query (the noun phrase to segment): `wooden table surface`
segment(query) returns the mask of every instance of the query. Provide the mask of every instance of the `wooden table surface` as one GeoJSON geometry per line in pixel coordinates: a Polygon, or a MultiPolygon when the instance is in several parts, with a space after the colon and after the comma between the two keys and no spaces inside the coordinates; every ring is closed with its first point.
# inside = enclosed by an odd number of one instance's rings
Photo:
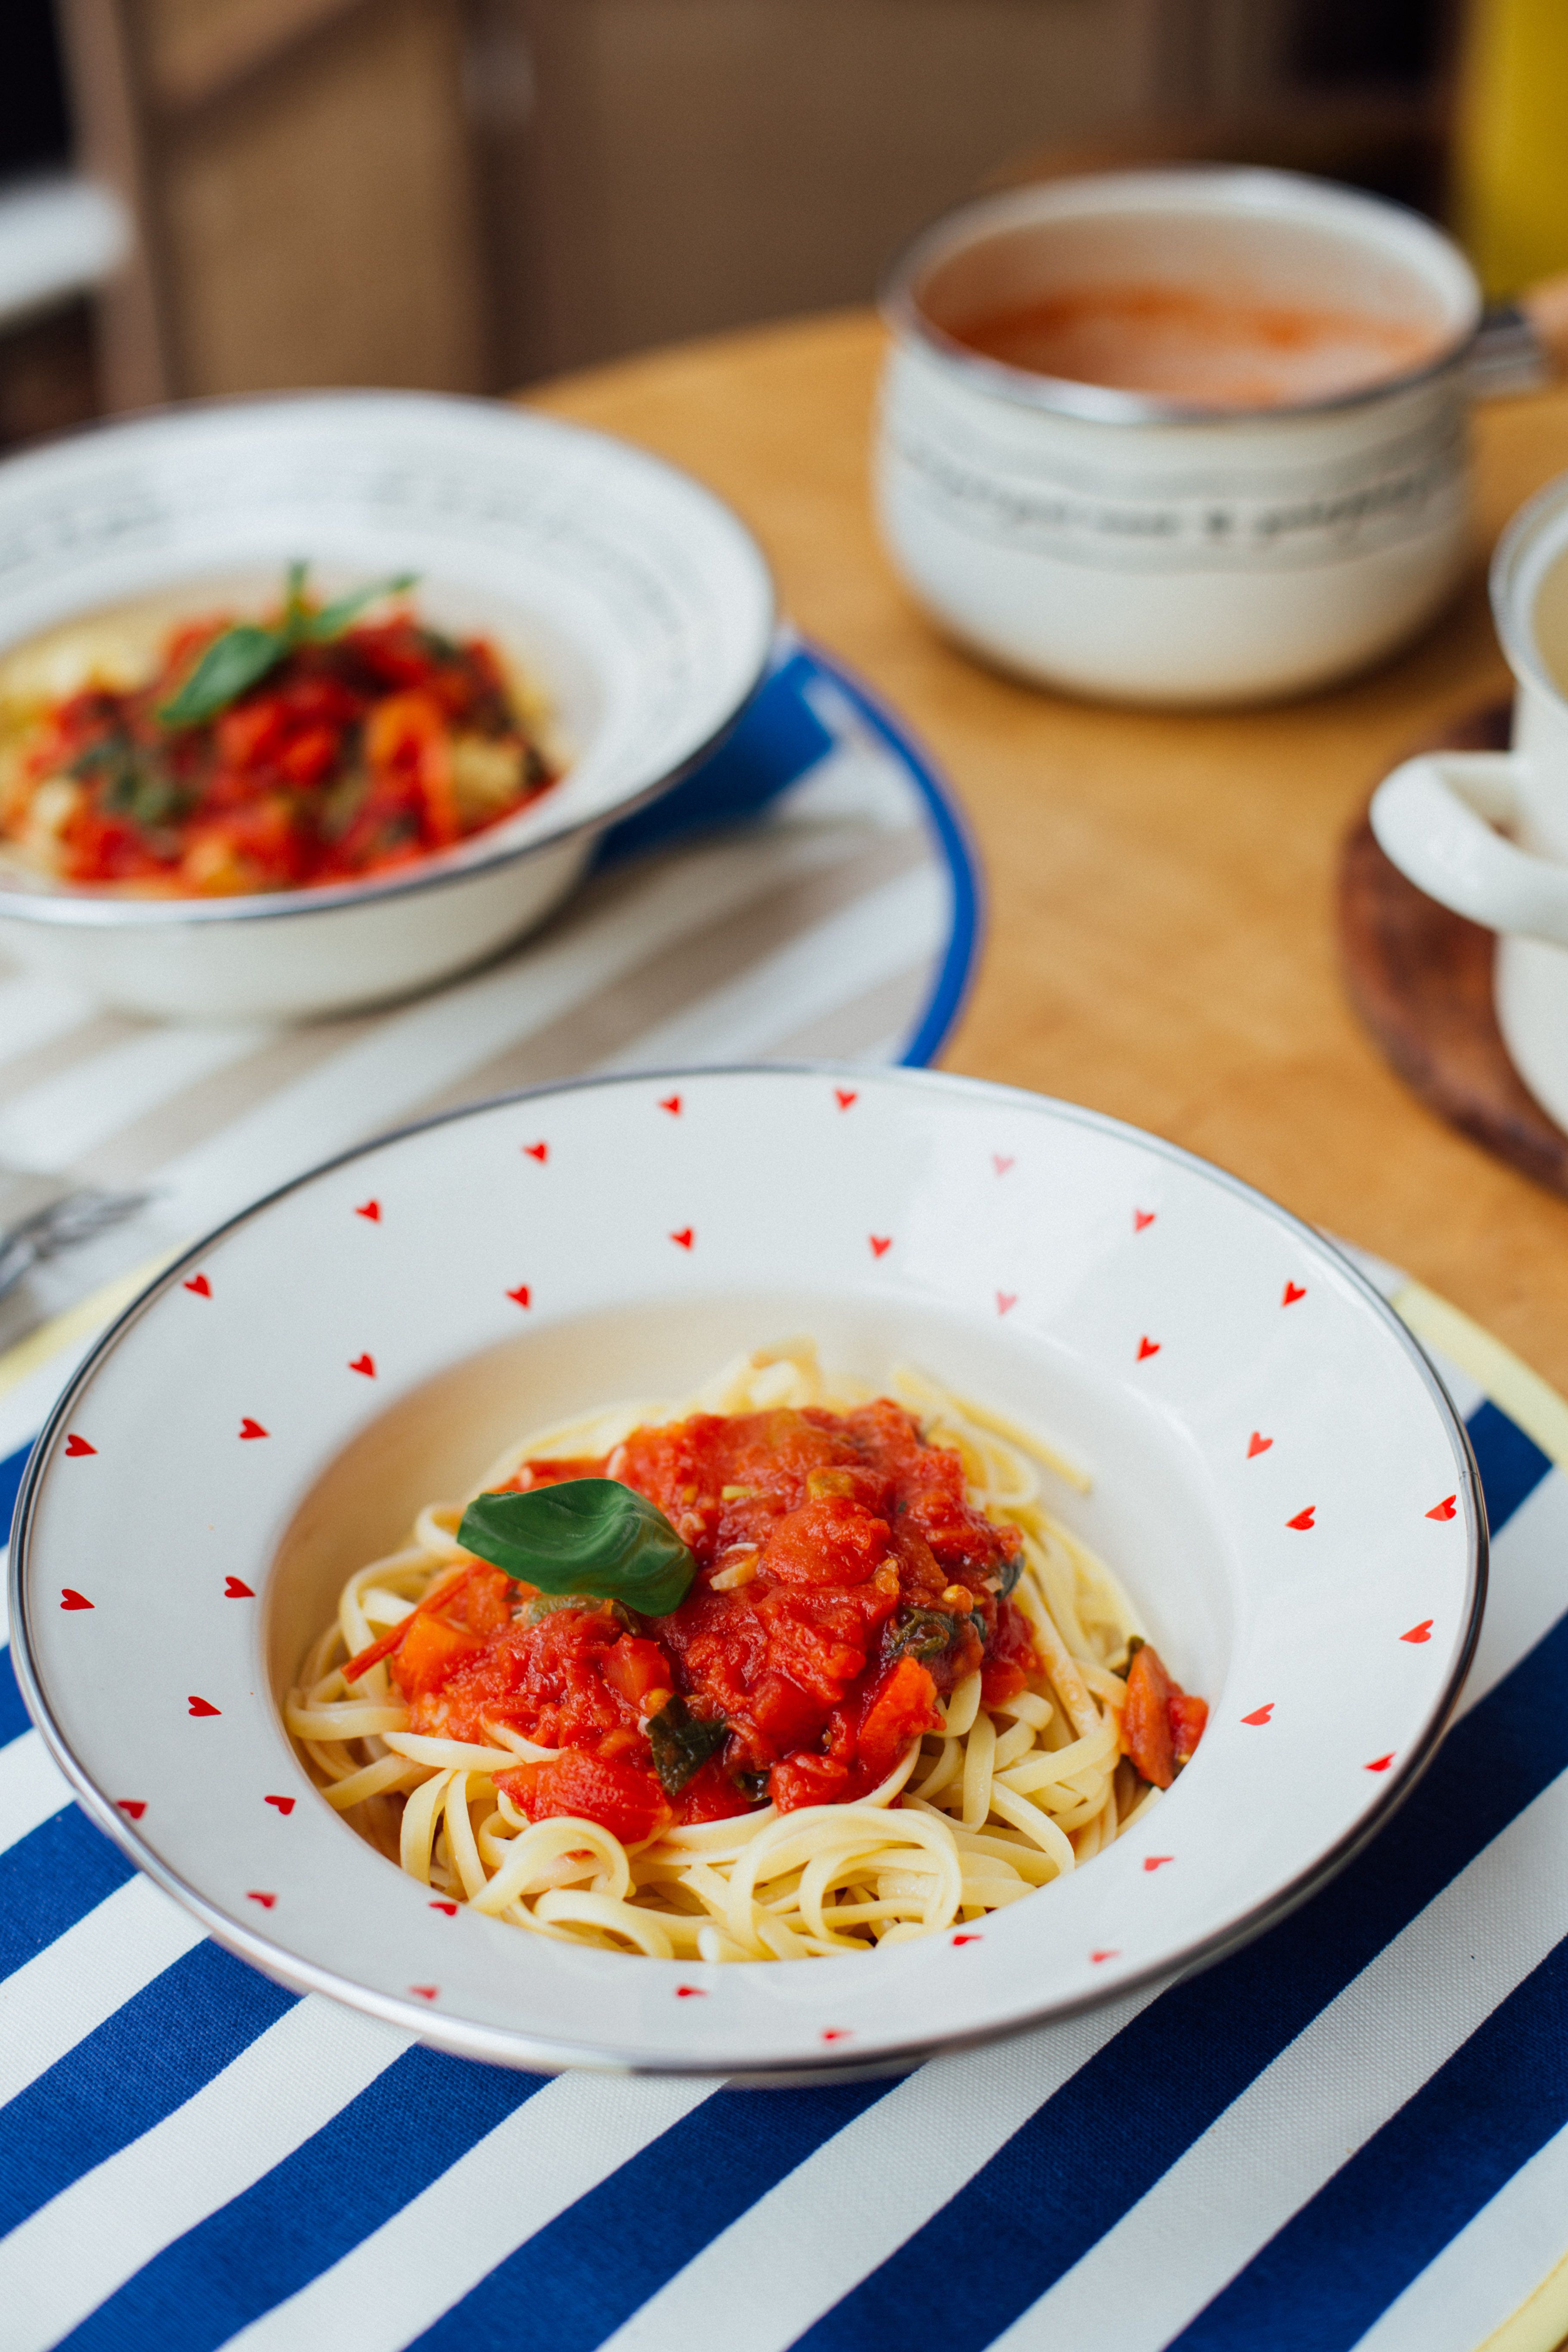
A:
{"type": "MultiPolygon", "coordinates": [[[[895,582],[871,526],[866,463],[881,333],[867,313],[834,314],[676,348],[556,382],[533,395],[542,407],[644,444],[703,478],[748,520],[774,566],[784,608],[801,628],[857,669],[919,730],[957,785],[980,844],[990,897],[987,937],[973,996],[942,1058],[947,1067],[1076,1099],[1163,1134],[1264,1188],[1301,1215],[1394,1261],[1483,1322],[1558,1386],[1568,1391],[1568,1208],[1439,1122],[1394,1078],[1349,1011],[1337,971],[1331,892],[1338,843],[1374,780],[1445,719],[1509,688],[1486,604],[1482,551],[1460,599],[1416,648],[1353,686],[1270,709],[1225,716],[1135,714],[1054,697],[993,676],[943,643],[895,582]]],[[[1478,415],[1479,517],[1484,549],[1523,498],[1568,464],[1568,391],[1491,404],[1478,415]]]]}

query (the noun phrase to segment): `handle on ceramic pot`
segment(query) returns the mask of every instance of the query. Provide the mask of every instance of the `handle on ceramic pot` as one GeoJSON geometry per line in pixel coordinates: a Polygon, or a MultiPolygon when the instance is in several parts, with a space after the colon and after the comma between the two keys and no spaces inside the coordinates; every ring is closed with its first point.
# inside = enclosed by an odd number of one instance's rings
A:
{"type": "Polygon", "coordinates": [[[1448,908],[1496,931],[1520,934],[1568,948],[1568,866],[1527,853],[1492,829],[1516,817],[1516,757],[1509,753],[1438,752],[1408,760],[1384,780],[1373,798],[1370,814],[1373,833],[1388,858],[1419,888],[1448,908]]]}
{"type": "Polygon", "coordinates": [[[1568,273],[1535,283],[1512,301],[1488,306],[1468,356],[1468,376],[1471,391],[1482,396],[1529,392],[1568,376],[1568,273]]]}

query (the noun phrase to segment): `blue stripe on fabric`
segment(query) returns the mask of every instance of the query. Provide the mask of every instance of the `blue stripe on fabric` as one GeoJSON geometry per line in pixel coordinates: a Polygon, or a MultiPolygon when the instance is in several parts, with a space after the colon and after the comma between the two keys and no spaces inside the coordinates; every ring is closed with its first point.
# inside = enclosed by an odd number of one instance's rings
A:
{"type": "Polygon", "coordinates": [[[72,1926],[133,1874],[133,1865],[73,1804],[68,1804],[0,1855],[0,1979],[13,1971],[72,1926]]]}
{"type": "Polygon", "coordinates": [[[1168,2352],[1348,2352],[1377,2318],[1525,2163],[1568,2123],[1568,1940],[1564,1940],[1530,1974],[1450,2058],[1179,2336],[1168,2352]]]}
{"type": "Polygon", "coordinates": [[[0,1462],[0,1529],[9,1530],[26,1464],[32,1451],[32,1440],[0,1462]]]}
{"type": "Polygon", "coordinates": [[[1552,1466],[1549,1456],[1494,1403],[1487,1400],[1471,1414],[1466,1424],[1481,1475],[1490,1530],[1495,1534],[1544,1479],[1552,1466]]]}
{"type": "Polygon", "coordinates": [[[1568,1619],[1457,1724],[1391,1829],[1300,1911],[1227,1960],[1173,1988],[1131,2021],[1023,2126],[946,2206],[798,2340],[803,2352],[852,2352],[896,2335],[912,2309],[945,2352],[978,2352],[1079,2261],[1279,2053],[1568,1763],[1568,1619]],[[971,2259],[976,2244],[988,2252],[983,2267],[971,2259]]]}
{"type": "Polygon", "coordinates": [[[817,667],[810,655],[799,652],[791,655],[758,688],[721,746],[680,782],[605,834],[593,862],[597,869],[664,846],[691,833],[752,816],[834,749],[834,740],[800,690],[817,667]]]}
{"type": "Polygon", "coordinates": [[[171,1965],[0,2111],[0,2234],[14,2228],[70,2183],[153,2127],[197,2092],[291,2007],[298,1999],[211,1943],[203,1943],[171,1965]]]}
{"type": "MultiPolygon", "coordinates": [[[[817,2090],[716,2093],[520,2247],[407,2348],[418,2352],[589,2352],[781,2179],[894,2086],[889,2080],[817,2090]]],[[[897,2341],[910,2341],[906,2312],[897,2341]]]]}
{"type": "Polygon", "coordinates": [[[240,2328],[305,2286],[390,2219],[546,2084],[545,2080],[416,2047],[405,2053],[332,2119],[252,2187],[166,2248],[62,2340],[74,2352],[120,2352],[156,2345],[161,2352],[210,2352],[240,2328]]]}
{"type": "Polygon", "coordinates": [[[0,1647],[0,1745],[5,1745],[29,1728],[29,1719],[16,1682],[9,1647],[0,1647]]]}

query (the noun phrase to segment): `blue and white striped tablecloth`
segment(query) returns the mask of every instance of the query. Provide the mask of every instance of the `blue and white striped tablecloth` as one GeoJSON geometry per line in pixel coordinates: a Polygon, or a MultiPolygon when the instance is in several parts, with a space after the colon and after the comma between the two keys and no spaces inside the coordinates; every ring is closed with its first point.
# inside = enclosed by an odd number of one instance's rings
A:
{"type": "Polygon", "coordinates": [[[550,2082],[451,2059],[322,1999],[283,1992],[212,1944],[78,1811],[0,1673],[0,2344],[14,2352],[61,2343],[109,2352],[193,2352],[232,2343],[285,2352],[761,2352],[1052,2347],[1050,2352],[1209,2351],[1476,2352],[1568,2246],[1568,1476],[1453,1363],[1444,1363],[1479,1458],[1495,1538],[1493,1602],[1463,1712],[1426,1778],[1387,1831],[1321,1895],[1242,1953],[1175,1987],[888,2082],[768,2093],[573,2075],[550,2082]]]}

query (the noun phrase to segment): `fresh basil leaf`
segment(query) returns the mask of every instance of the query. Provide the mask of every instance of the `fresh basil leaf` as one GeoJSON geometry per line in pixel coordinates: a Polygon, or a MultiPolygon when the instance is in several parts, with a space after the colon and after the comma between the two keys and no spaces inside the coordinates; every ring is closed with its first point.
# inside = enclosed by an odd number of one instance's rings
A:
{"type": "Polygon", "coordinates": [[[368,606],[389,594],[401,593],[415,584],[417,575],[407,572],[373,583],[341,597],[312,614],[303,601],[308,565],[298,560],[289,565],[285,578],[283,619],[273,628],[252,623],[237,624],[215,638],[177,695],[156,713],[163,723],[175,728],[199,724],[214,717],[252,686],[300,643],[330,641],[339,635],[368,606]]]}
{"type": "Polygon", "coordinates": [[[286,648],[282,632],[246,622],[225,631],[211,643],[176,696],[159,709],[157,716],[166,726],[182,727],[198,724],[213,717],[267,674],[281,657],[286,648]]]}
{"type": "Polygon", "coordinates": [[[655,1770],[667,1795],[677,1797],[704,1763],[725,1744],[729,1737],[728,1726],[721,1719],[716,1721],[693,1717],[683,1697],[672,1696],[647,1727],[655,1770]]]}
{"type": "Polygon", "coordinates": [[[740,1793],[754,1803],[767,1797],[770,1782],[769,1769],[742,1769],[734,1771],[731,1776],[740,1793]]]}
{"type": "Polygon", "coordinates": [[[646,1497],[616,1480],[586,1477],[521,1492],[484,1493],[468,1507],[457,1534],[459,1545],[509,1575],[549,1593],[586,1595],[621,1602],[647,1616],[666,1615],[684,1601],[696,1571],[693,1555],[664,1515],[646,1497]]]}
{"type": "Polygon", "coordinates": [[[417,574],[403,573],[372,583],[335,600],[304,620],[300,634],[313,642],[323,642],[339,635],[368,606],[386,596],[403,593],[416,583],[417,574]]]}

